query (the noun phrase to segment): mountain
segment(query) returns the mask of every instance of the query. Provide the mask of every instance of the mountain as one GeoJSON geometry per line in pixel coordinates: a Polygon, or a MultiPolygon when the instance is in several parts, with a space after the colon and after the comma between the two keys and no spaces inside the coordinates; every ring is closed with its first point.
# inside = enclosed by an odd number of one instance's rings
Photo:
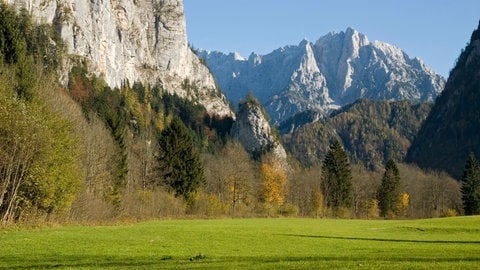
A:
{"type": "MultiPolygon", "coordinates": [[[[309,166],[321,163],[325,156],[332,140],[336,138],[341,141],[352,162],[361,163],[373,170],[382,170],[388,159],[392,158],[398,161],[403,160],[411,143],[431,109],[431,105],[427,103],[413,104],[409,101],[398,101],[394,102],[384,101],[373,101],[365,99],[360,99],[354,103],[334,112],[329,116],[316,122],[304,125],[282,137],[286,149],[304,165],[309,166]]],[[[305,116],[299,115],[300,119],[305,116]]]]}
{"type": "Polygon", "coordinates": [[[415,163],[424,168],[446,171],[459,180],[470,152],[473,152],[478,158],[480,154],[480,23],[478,28],[473,32],[470,42],[462,52],[454,68],[450,73],[444,92],[438,97],[430,114],[419,132],[408,153],[407,161],[415,163]]]}
{"type": "MultiPolygon", "coordinates": [[[[35,0],[8,0],[7,2],[14,5],[18,8],[25,8],[40,23],[46,23],[53,24],[67,44],[69,54],[88,60],[89,68],[93,73],[104,78],[108,85],[112,87],[119,87],[126,82],[132,83],[137,82],[148,83],[152,85],[159,85],[167,91],[200,103],[212,114],[231,116],[232,112],[224,96],[216,86],[215,81],[208,69],[188,47],[184,12],[182,0],[163,0],[159,1],[139,0],[105,1],[94,0],[90,1],[76,0],[53,1],[35,0]]],[[[69,63],[63,79],[68,78],[69,63]]]]}
{"type": "Polygon", "coordinates": [[[433,101],[443,89],[445,81],[418,58],[411,58],[398,47],[379,41],[370,42],[366,36],[350,28],[344,32],[327,34],[314,43],[304,40],[297,46],[286,46],[265,55],[252,54],[246,59],[235,53],[228,54],[198,50],[197,54],[204,59],[228,98],[236,103],[251,91],[263,104],[274,123],[279,123],[300,112],[308,110],[316,111],[325,116],[332,110],[349,104],[360,98],[366,98],[374,100],[409,100],[414,102],[433,101]]]}

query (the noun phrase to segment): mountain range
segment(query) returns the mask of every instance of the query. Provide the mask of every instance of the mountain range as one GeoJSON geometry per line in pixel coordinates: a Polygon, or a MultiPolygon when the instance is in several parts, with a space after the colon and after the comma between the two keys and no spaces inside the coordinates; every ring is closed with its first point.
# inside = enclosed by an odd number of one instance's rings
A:
{"type": "Polygon", "coordinates": [[[320,38],[314,43],[304,40],[296,46],[285,46],[265,55],[253,53],[246,59],[236,53],[211,52],[203,50],[196,50],[198,56],[204,59],[228,99],[235,103],[241,100],[251,91],[265,107],[274,124],[278,124],[297,114],[308,110],[318,112],[321,116],[325,116],[332,111],[362,98],[393,101],[404,100],[415,102],[433,102],[443,89],[445,84],[445,79],[437,74],[418,58],[411,58],[398,47],[379,41],[370,42],[366,36],[351,28],[339,33],[332,32],[320,38]]]}

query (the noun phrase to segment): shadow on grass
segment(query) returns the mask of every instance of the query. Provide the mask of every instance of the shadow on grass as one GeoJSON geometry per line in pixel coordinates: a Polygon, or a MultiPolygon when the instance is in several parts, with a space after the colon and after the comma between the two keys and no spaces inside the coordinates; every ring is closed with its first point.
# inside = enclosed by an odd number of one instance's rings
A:
{"type": "Polygon", "coordinates": [[[173,260],[172,256],[144,257],[139,256],[133,257],[127,257],[97,256],[88,255],[84,256],[79,255],[71,256],[65,256],[61,255],[55,258],[50,256],[39,258],[30,257],[0,256],[0,269],[48,269],[57,268],[61,269],[66,268],[74,269],[81,268],[95,269],[100,268],[121,268],[144,269],[161,269],[163,264],[167,268],[172,265],[173,260]]]}
{"type": "MultiPolygon", "coordinates": [[[[282,256],[278,257],[264,256],[242,256],[212,257],[205,260],[192,262],[185,258],[166,256],[104,257],[106,256],[64,256],[57,258],[27,258],[0,256],[0,269],[48,269],[57,268],[78,269],[82,268],[93,269],[109,268],[114,269],[201,269],[250,268],[253,266],[269,266],[269,268],[287,263],[300,263],[314,264],[319,267],[323,264],[340,265],[365,262],[366,258],[353,258],[350,256],[282,256]]],[[[373,258],[372,263],[379,264],[392,262],[397,263],[419,262],[422,263],[451,263],[468,262],[475,263],[480,262],[480,257],[446,258],[391,257],[393,258],[383,257],[385,258],[373,258]]]]}
{"type": "Polygon", "coordinates": [[[311,238],[327,239],[348,240],[368,241],[381,242],[389,242],[412,243],[417,243],[440,244],[480,244],[480,241],[460,241],[438,240],[420,240],[398,239],[390,239],[378,238],[356,237],[331,236],[312,235],[290,234],[281,234],[284,236],[294,237],[311,238]]]}

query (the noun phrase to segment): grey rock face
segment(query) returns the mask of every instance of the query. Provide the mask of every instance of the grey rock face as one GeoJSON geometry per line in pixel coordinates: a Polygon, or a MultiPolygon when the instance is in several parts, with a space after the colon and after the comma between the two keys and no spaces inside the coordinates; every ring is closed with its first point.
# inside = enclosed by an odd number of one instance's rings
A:
{"type": "Polygon", "coordinates": [[[99,76],[103,77],[110,86],[119,86],[127,81],[131,83],[138,81],[153,84],[160,84],[168,91],[189,99],[194,100],[205,106],[210,113],[221,115],[233,115],[223,95],[215,85],[215,81],[208,68],[204,66],[188,46],[186,32],[183,4],[181,0],[74,0],[6,0],[19,8],[24,7],[34,16],[38,22],[53,24],[66,43],[70,54],[84,57],[89,60],[90,70],[99,76]],[[185,79],[197,90],[193,94],[184,90],[181,86],[185,79]]]}
{"type": "Polygon", "coordinates": [[[327,34],[313,43],[304,40],[297,46],[287,46],[276,50],[266,55],[251,54],[247,60],[236,54],[226,54],[215,52],[200,51],[199,56],[204,58],[221,87],[229,99],[236,103],[250,91],[256,96],[265,107],[273,122],[277,124],[300,112],[308,110],[316,111],[325,116],[332,110],[351,103],[360,98],[366,98],[374,100],[408,100],[416,102],[434,101],[445,86],[445,79],[436,74],[418,58],[411,58],[399,48],[382,42],[370,42],[366,36],[348,27],[345,32],[327,34]]]}
{"type": "Polygon", "coordinates": [[[278,158],[282,160],[286,160],[286,153],[283,147],[272,134],[270,125],[260,107],[249,102],[244,102],[239,105],[239,110],[236,116],[236,120],[233,125],[231,133],[232,137],[240,141],[247,151],[251,153],[266,150],[270,151],[278,158]]]}

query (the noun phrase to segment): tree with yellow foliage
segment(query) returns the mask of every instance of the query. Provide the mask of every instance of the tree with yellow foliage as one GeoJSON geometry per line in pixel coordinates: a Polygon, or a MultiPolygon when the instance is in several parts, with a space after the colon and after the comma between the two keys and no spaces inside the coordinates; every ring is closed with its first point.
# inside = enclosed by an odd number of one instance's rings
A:
{"type": "Polygon", "coordinates": [[[288,186],[286,173],[278,161],[269,161],[263,162],[260,166],[260,172],[262,180],[260,199],[263,202],[273,207],[278,207],[282,205],[285,201],[288,186]]]}
{"type": "Polygon", "coordinates": [[[404,216],[407,214],[407,210],[410,202],[410,197],[408,193],[405,192],[400,195],[400,199],[398,204],[397,207],[397,216],[404,216]]]}

